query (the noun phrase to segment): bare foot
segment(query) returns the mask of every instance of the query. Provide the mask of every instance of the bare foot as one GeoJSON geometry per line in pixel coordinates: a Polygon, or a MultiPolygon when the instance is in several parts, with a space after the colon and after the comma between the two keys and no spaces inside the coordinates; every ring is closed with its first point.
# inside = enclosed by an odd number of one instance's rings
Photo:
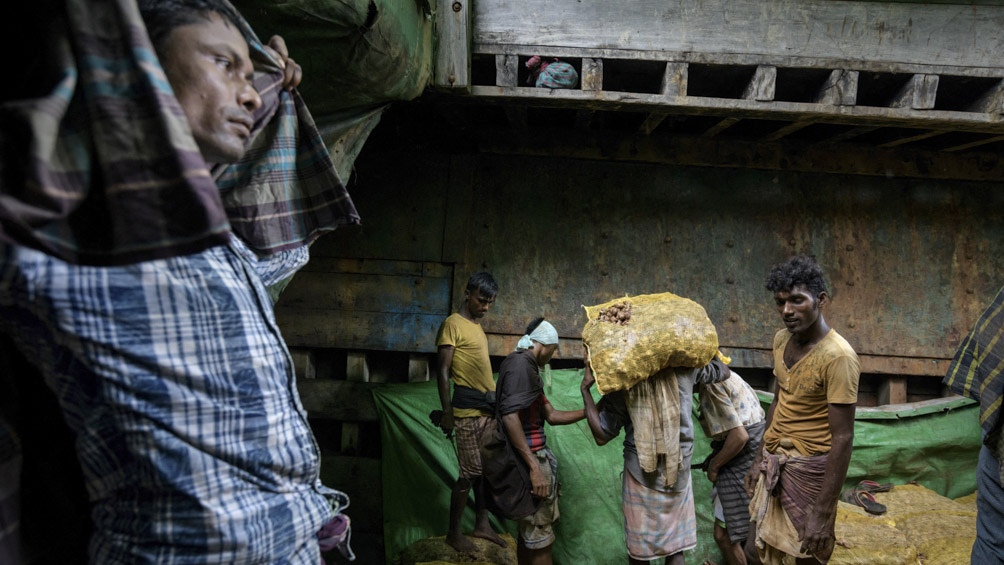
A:
{"type": "Polygon", "coordinates": [[[446,536],[445,542],[456,551],[460,553],[476,552],[477,547],[472,540],[459,533],[456,537],[446,536]]]}
{"type": "Polygon", "coordinates": [[[504,548],[506,547],[505,541],[496,533],[492,530],[476,530],[472,532],[472,536],[490,541],[504,548]]]}
{"type": "Polygon", "coordinates": [[[709,559],[707,559],[701,564],[704,565],[717,565],[717,564],[709,559]]]}

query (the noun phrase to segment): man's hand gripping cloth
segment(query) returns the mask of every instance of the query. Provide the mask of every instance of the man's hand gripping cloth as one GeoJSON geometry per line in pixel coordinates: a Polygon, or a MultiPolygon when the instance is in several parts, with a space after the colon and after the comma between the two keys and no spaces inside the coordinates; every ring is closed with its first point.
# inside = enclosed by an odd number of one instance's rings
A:
{"type": "Polygon", "coordinates": [[[634,429],[634,439],[640,466],[647,473],[656,472],[660,458],[665,461],[664,486],[668,487],[676,483],[682,460],[679,438],[680,434],[680,399],[676,373],[668,367],[647,380],[639,382],[627,391],[626,404],[634,429]]]}
{"type": "Polygon", "coordinates": [[[255,136],[243,161],[214,171],[215,184],[150,43],[135,2],[124,0],[98,3],[70,0],[53,12],[49,3],[36,4],[37,14],[28,17],[37,33],[26,33],[25,53],[36,55],[29,77],[4,89],[0,115],[0,240],[23,245],[72,263],[92,265],[118,265],[190,254],[228,242],[230,225],[259,256],[303,246],[328,229],[360,221],[299,94],[279,90],[282,73],[277,63],[270,60],[245,22],[242,26],[256,65],[255,87],[260,89],[264,104],[256,116],[255,136]],[[219,190],[226,192],[226,212],[219,190]]]}
{"type": "MultiPolygon", "coordinates": [[[[789,555],[809,557],[800,553],[801,544],[804,534],[808,512],[818,497],[825,473],[827,454],[812,456],[801,456],[796,452],[781,448],[774,455],[764,450],[759,469],[761,473],[750,503],[751,521],[757,523],[757,547],[763,549],[766,544],[789,555]]],[[[828,559],[832,548],[832,543],[825,556],[817,556],[828,559]]]]}

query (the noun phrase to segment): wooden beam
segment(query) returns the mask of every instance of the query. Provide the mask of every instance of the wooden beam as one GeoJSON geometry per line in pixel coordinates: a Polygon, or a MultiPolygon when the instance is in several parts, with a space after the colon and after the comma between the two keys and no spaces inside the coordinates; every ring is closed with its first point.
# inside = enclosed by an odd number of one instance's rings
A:
{"type": "Polygon", "coordinates": [[[1004,141],[1004,135],[989,137],[984,139],[963,144],[943,149],[942,151],[949,152],[957,152],[1000,141],[1004,141]]]}
{"type": "Polygon", "coordinates": [[[888,148],[895,147],[913,142],[931,138],[948,133],[941,131],[930,131],[910,136],[880,144],[879,147],[888,148]]]}
{"type": "Polygon", "coordinates": [[[701,137],[711,138],[735,124],[739,122],[740,118],[728,118],[721,120],[715,125],[710,128],[703,133],[701,137]]]}
{"type": "Polygon", "coordinates": [[[384,385],[364,382],[320,378],[298,382],[297,386],[303,406],[307,410],[309,419],[335,420],[345,422],[365,423],[378,421],[378,414],[372,396],[372,389],[384,385]]]}
{"type": "Polygon", "coordinates": [[[732,116],[742,118],[792,121],[809,120],[823,123],[875,127],[904,127],[990,133],[995,134],[1004,132],[1004,126],[997,116],[983,113],[943,110],[918,110],[911,108],[860,106],[833,106],[804,102],[770,101],[700,97],[666,98],[660,94],[606,91],[589,92],[566,90],[473,86],[470,101],[503,104],[517,103],[530,106],[612,111],[661,112],[690,116],[732,116]]]}
{"type": "Polygon", "coordinates": [[[471,19],[470,0],[436,0],[437,31],[438,37],[433,82],[435,88],[468,92],[471,85],[471,19]]]}
{"type": "Polygon", "coordinates": [[[969,106],[967,110],[973,112],[981,112],[993,114],[1001,114],[1004,110],[1004,79],[995,86],[982,95],[969,106]]]}
{"type": "Polygon", "coordinates": [[[518,86],[518,73],[519,57],[516,55],[495,55],[496,69],[496,86],[509,86],[513,87],[518,86]]]}
{"type": "Polygon", "coordinates": [[[815,103],[839,106],[852,106],[856,104],[857,96],[859,72],[841,69],[833,69],[814,99],[815,103]]]}
{"type": "MultiPolygon", "coordinates": [[[[367,382],[371,379],[365,352],[348,352],[346,366],[346,378],[348,382],[367,382]]],[[[341,438],[341,452],[347,454],[354,454],[358,452],[360,433],[360,425],[354,422],[347,422],[342,425],[341,438]]],[[[356,402],[360,401],[357,397],[356,402]]]]}
{"type": "Polygon", "coordinates": [[[650,135],[668,116],[668,114],[660,113],[652,113],[647,115],[645,119],[639,128],[639,131],[644,135],[650,135]]]}
{"type": "Polygon", "coordinates": [[[862,126],[860,127],[855,127],[829,138],[829,141],[835,143],[845,141],[876,130],[881,128],[877,127],[862,126]]]}
{"type": "Polygon", "coordinates": [[[773,133],[763,139],[769,141],[776,141],[785,137],[812,124],[814,122],[804,121],[797,121],[799,122],[794,122],[777,130],[773,133]]]}
{"type": "Polygon", "coordinates": [[[429,359],[428,355],[410,354],[409,357],[408,382],[422,382],[430,380],[429,359]]]}
{"type": "Polygon", "coordinates": [[[291,357],[293,361],[295,375],[298,381],[305,379],[312,379],[316,378],[316,372],[314,350],[306,348],[297,348],[289,347],[291,357]]]}
{"type": "Polygon", "coordinates": [[[596,58],[582,58],[582,70],[580,78],[580,87],[583,92],[595,92],[603,90],[603,60],[596,58]]]}
{"type": "Polygon", "coordinates": [[[663,96],[669,97],[686,96],[687,94],[689,71],[688,72],[689,65],[684,62],[677,62],[671,61],[666,63],[663,77],[661,85],[661,92],[663,96]]]}
{"type": "Polygon", "coordinates": [[[919,74],[914,74],[889,102],[889,106],[895,108],[908,108],[916,110],[932,110],[935,106],[937,90],[940,79],[939,75],[919,74]]]}
{"type": "Polygon", "coordinates": [[[881,380],[877,394],[877,402],[880,405],[897,404],[902,404],[907,402],[907,376],[887,376],[881,380]]]}
{"type": "Polygon", "coordinates": [[[766,101],[773,101],[775,96],[776,87],[777,69],[775,66],[765,65],[758,65],[751,80],[747,85],[743,93],[742,98],[747,100],[766,101]]]}
{"type": "Polygon", "coordinates": [[[474,41],[476,45],[541,45],[546,53],[560,57],[554,47],[604,47],[614,51],[643,51],[667,53],[708,53],[782,59],[796,51],[802,58],[853,63],[867,60],[964,67],[998,67],[1004,47],[1004,13],[999,6],[973,6],[971,1],[949,4],[814,0],[689,0],[669,3],[651,0],[631,5],[605,0],[552,0],[534,3],[530,14],[526,3],[509,0],[478,0],[475,18],[474,41]]]}

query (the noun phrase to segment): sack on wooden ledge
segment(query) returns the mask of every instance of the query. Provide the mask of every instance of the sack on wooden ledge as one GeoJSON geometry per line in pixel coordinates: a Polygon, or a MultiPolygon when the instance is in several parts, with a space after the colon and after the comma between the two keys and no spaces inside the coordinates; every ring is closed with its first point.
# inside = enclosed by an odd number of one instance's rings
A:
{"type": "Polygon", "coordinates": [[[717,352],[718,342],[716,330],[703,307],[689,299],[668,292],[615,299],[595,306],[584,306],[588,320],[582,332],[583,343],[588,348],[591,365],[599,392],[604,395],[617,390],[625,390],[668,367],[700,367],[710,362],[717,352]],[[623,316],[617,321],[603,321],[601,311],[610,312],[612,307],[614,311],[630,310],[630,317],[625,321],[623,316]],[[618,308],[614,305],[626,303],[626,307],[618,308]]]}

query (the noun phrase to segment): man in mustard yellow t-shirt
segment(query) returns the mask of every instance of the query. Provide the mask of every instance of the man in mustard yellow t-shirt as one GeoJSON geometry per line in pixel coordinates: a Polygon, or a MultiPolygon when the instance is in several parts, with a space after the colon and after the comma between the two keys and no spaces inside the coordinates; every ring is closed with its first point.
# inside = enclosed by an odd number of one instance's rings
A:
{"type": "Polygon", "coordinates": [[[459,552],[473,551],[477,547],[461,533],[461,521],[470,490],[475,490],[476,521],[473,536],[486,539],[505,547],[505,543],[491,528],[484,495],[481,491],[482,464],[479,449],[479,439],[493,424],[495,386],[486,336],[480,322],[494,302],[499,286],[488,272],[479,272],[471,275],[464,293],[464,302],[458,312],[448,316],[440,326],[436,341],[438,352],[438,388],[443,414],[440,426],[448,436],[455,429],[459,467],[459,477],[451,492],[449,527],[445,542],[459,552]],[[453,399],[450,394],[450,379],[454,382],[453,399]]]}
{"type": "Polygon", "coordinates": [[[774,294],[775,303],[786,329],[778,331],[773,340],[774,371],[777,381],[775,396],[768,410],[762,450],[747,476],[746,486],[751,496],[750,510],[752,523],[746,547],[749,563],[780,564],[784,555],[794,556],[798,564],[827,563],[833,551],[837,500],[850,462],[860,369],[858,357],[847,341],[827,325],[821,310],[829,301],[822,269],[811,257],[799,256],[772,268],[766,287],[774,294]]]}

